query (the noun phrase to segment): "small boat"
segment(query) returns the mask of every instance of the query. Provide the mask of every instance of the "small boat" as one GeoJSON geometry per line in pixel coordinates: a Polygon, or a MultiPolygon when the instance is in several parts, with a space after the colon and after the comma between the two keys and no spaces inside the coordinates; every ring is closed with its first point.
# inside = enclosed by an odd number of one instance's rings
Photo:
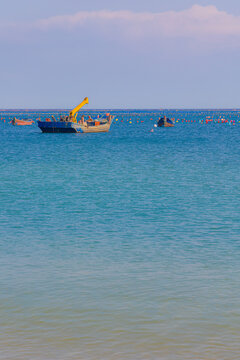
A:
{"type": "Polygon", "coordinates": [[[79,121],[77,121],[78,110],[86,104],[88,104],[88,98],[85,98],[83,102],[70,112],[69,116],[61,116],[60,121],[56,121],[52,115],[52,119],[47,118],[45,121],[38,121],[38,126],[43,133],[93,133],[108,132],[110,128],[112,121],[114,117],[110,114],[106,114],[106,117],[101,118],[93,119],[89,116],[88,120],[84,119],[83,115],[79,121]]]}
{"type": "Polygon", "coordinates": [[[158,123],[157,121],[157,126],[160,127],[174,127],[174,122],[165,116],[163,118],[159,118],[158,123]]]}
{"type": "Polygon", "coordinates": [[[15,117],[14,116],[13,120],[10,121],[11,124],[15,126],[15,125],[19,125],[23,126],[27,125],[31,125],[35,122],[33,120],[29,119],[18,119],[15,117]]]}

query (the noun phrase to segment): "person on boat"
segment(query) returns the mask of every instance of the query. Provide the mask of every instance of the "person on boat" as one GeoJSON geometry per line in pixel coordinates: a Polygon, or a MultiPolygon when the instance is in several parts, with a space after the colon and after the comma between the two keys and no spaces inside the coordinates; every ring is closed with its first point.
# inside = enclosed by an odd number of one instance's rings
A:
{"type": "Polygon", "coordinates": [[[92,122],[93,120],[89,114],[88,118],[88,122],[92,122]]]}
{"type": "Polygon", "coordinates": [[[82,115],[80,120],[79,123],[83,125],[84,123],[84,115],[82,115]]]}
{"type": "Polygon", "coordinates": [[[69,121],[69,117],[67,116],[60,116],[60,121],[65,122],[69,121]]]}
{"type": "Polygon", "coordinates": [[[106,117],[109,123],[111,120],[111,115],[112,114],[108,113],[107,112],[106,117]]]}
{"type": "Polygon", "coordinates": [[[55,115],[51,115],[51,117],[52,121],[56,122],[56,120],[54,116],[55,115]]]}

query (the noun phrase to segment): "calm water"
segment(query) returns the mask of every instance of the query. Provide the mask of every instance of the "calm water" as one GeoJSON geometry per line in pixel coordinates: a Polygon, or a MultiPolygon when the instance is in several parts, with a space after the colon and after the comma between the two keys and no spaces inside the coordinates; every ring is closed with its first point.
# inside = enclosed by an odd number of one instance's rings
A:
{"type": "MultiPolygon", "coordinates": [[[[117,118],[108,134],[42,134],[36,125],[27,127],[14,127],[7,123],[13,114],[4,112],[0,114],[4,119],[0,124],[0,308],[0,360],[125,360],[182,359],[231,360],[240,358],[240,213],[239,209],[240,159],[240,120],[238,112],[220,112],[172,111],[169,115],[180,119],[172,129],[154,129],[153,124],[160,115],[156,112],[115,112],[117,118]],[[204,124],[199,123],[207,116],[236,120],[236,125],[214,123],[204,124]]],[[[34,119],[38,113],[29,113],[34,119]]]]}

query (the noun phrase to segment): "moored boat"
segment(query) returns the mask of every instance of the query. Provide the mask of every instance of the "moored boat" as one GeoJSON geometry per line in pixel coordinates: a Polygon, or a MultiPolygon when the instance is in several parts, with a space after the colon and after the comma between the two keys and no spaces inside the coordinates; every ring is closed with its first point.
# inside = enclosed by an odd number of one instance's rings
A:
{"type": "Polygon", "coordinates": [[[29,119],[17,119],[15,116],[10,122],[11,124],[15,126],[16,125],[24,126],[27,125],[31,125],[35,122],[33,120],[29,119]]]}
{"type": "Polygon", "coordinates": [[[174,122],[165,116],[163,118],[159,118],[158,123],[157,121],[157,126],[160,127],[174,127],[174,122]]]}
{"type": "Polygon", "coordinates": [[[44,133],[93,133],[108,132],[110,128],[112,121],[113,117],[111,115],[107,117],[109,118],[103,119],[103,118],[84,122],[84,123],[77,122],[77,123],[69,121],[38,121],[38,126],[42,131],[44,133]]]}
{"type": "Polygon", "coordinates": [[[43,133],[93,133],[108,132],[110,128],[113,118],[113,116],[109,114],[106,114],[106,117],[101,118],[93,119],[89,116],[87,121],[85,120],[83,115],[79,121],[77,121],[77,116],[80,109],[86,104],[88,104],[88,98],[85,98],[83,102],[70,112],[69,116],[61,116],[60,121],[56,121],[52,115],[52,119],[47,119],[44,121],[38,120],[38,126],[43,133]]]}

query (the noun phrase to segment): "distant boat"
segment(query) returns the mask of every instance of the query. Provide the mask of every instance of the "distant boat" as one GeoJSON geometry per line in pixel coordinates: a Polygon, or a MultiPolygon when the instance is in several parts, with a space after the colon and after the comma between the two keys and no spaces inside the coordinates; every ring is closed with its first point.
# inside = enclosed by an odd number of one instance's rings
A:
{"type": "Polygon", "coordinates": [[[27,125],[31,125],[35,122],[33,120],[29,119],[18,119],[15,117],[14,116],[13,120],[10,121],[11,124],[15,126],[16,125],[24,126],[27,125]]]}
{"type": "Polygon", "coordinates": [[[165,116],[164,117],[159,119],[157,123],[157,126],[160,127],[174,127],[174,122],[165,116]]]}
{"type": "Polygon", "coordinates": [[[43,121],[38,120],[38,127],[41,129],[43,133],[93,133],[108,132],[110,128],[112,121],[114,117],[110,114],[106,114],[106,117],[102,118],[92,119],[89,115],[88,120],[84,119],[83,115],[79,121],[77,121],[77,116],[80,109],[86,104],[88,104],[88,98],[85,98],[82,103],[77,106],[70,112],[69,116],[61,116],[60,121],[56,121],[53,115],[52,119],[48,118],[43,121]]]}

